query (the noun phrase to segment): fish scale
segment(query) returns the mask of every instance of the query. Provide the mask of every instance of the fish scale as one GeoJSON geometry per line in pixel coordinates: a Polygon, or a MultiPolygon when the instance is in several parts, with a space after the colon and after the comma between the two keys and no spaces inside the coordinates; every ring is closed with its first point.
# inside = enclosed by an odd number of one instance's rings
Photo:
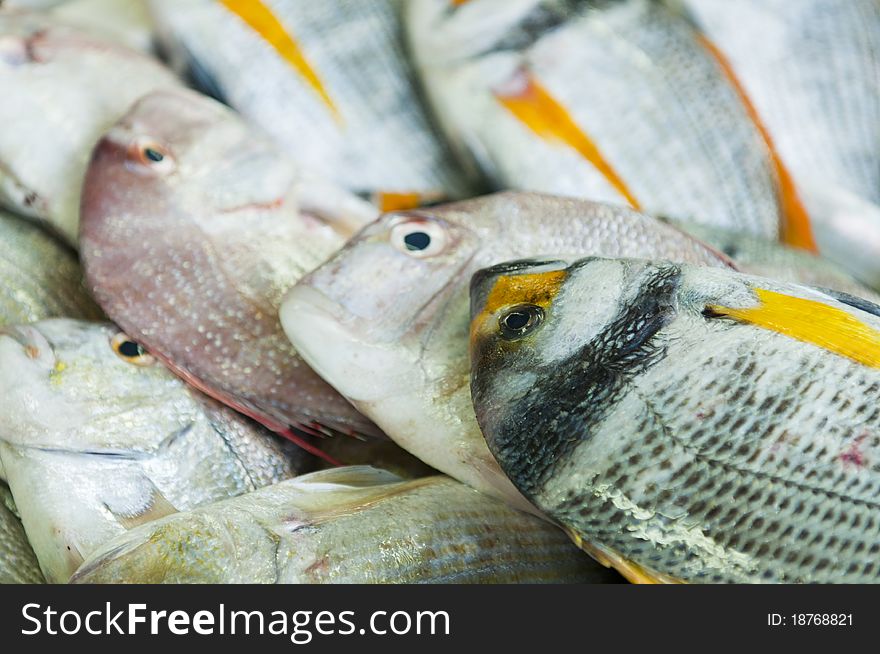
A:
{"type": "Polygon", "coordinates": [[[880,370],[832,351],[835,325],[827,325],[828,347],[808,341],[810,330],[794,331],[796,338],[747,321],[749,313],[705,314],[703,307],[749,305],[752,289],[761,288],[833,307],[840,315],[853,316],[880,340],[880,318],[805,288],[722,271],[631,261],[610,262],[601,270],[595,258],[569,265],[560,293],[548,306],[546,324],[519,342],[506,343],[493,334],[492,320],[503,313],[477,314],[497,274],[490,269],[475,288],[477,342],[472,351],[476,413],[491,448],[510,477],[544,511],[601,552],[611,552],[660,576],[689,581],[720,582],[866,582],[880,579],[876,557],[880,547],[880,412],[871,400],[880,386],[880,370]],[[608,264],[624,270],[623,285],[637,289],[608,324],[586,327],[562,360],[547,360],[547,348],[571,320],[591,310],[588,291],[608,264]],[[646,302],[663,297],[656,280],[677,275],[681,285],[673,294],[673,312],[644,342],[648,348],[632,359],[620,355],[657,313],[646,302]],[[522,374],[537,380],[523,393],[514,382],[522,374]],[[632,312],[646,316],[643,321],[633,321],[632,312]]]}
{"type": "Polygon", "coordinates": [[[5,484],[0,483],[0,584],[29,584],[46,583],[40,570],[39,565],[22,526],[9,490],[5,484]]]}

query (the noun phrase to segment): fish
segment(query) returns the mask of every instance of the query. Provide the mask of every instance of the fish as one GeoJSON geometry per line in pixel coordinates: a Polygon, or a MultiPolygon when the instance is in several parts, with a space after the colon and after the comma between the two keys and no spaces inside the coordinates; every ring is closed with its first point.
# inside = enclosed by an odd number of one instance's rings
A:
{"type": "Polygon", "coordinates": [[[0,326],[31,322],[53,317],[70,317],[97,321],[103,314],[86,292],[82,282],[82,272],[75,254],[71,248],[33,224],[0,209],[0,326]]]}
{"type": "Polygon", "coordinates": [[[376,467],[357,466],[317,472],[268,487],[250,494],[169,517],[131,531],[109,543],[84,564],[72,579],[73,583],[250,583],[273,584],[383,583],[588,583],[615,579],[576,549],[561,530],[539,519],[509,508],[447,477],[437,476],[407,481],[376,467]]]}
{"type": "Polygon", "coordinates": [[[0,483],[0,585],[15,584],[40,584],[45,582],[35,555],[27,539],[9,489],[4,484],[0,483]]]}
{"type": "Polygon", "coordinates": [[[246,119],[266,131],[303,166],[351,190],[373,197],[381,207],[406,201],[407,208],[442,198],[470,196],[472,183],[460,169],[424,110],[417,83],[402,42],[399,0],[325,0],[321,2],[293,2],[282,0],[198,0],[182,3],[175,0],[151,0],[151,5],[166,50],[178,69],[188,69],[197,86],[238,110],[246,119]]]}
{"type": "Polygon", "coordinates": [[[284,335],[276,312],[284,293],[294,282],[340,248],[347,238],[378,215],[374,206],[295,164],[262,133],[249,127],[232,110],[209,98],[185,89],[146,95],[99,141],[88,169],[83,190],[80,243],[87,288],[114,322],[194,386],[320,455],[320,450],[305,439],[306,434],[336,433],[381,436],[377,429],[303,362],[284,335]]]}
{"type": "Polygon", "coordinates": [[[3,8],[0,12],[0,86],[3,90],[3,101],[0,105],[0,124],[15,125],[15,129],[0,130],[0,206],[39,221],[53,229],[72,245],[77,245],[80,191],[92,148],[102,133],[121,117],[135,100],[151,90],[178,87],[180,83],[173,73],[151,58],[83,28],[70,25],[49,13],[19,11],[3,8]]]}
{"type": "Polygon", "coordinates": [[[875,402],[880,384],[880,307],[852,296],[715,268],[640,259],[569,258],[552,256],[507,262],[478,272],[472,279],[470,344],[473,400],[477,418],[490,450],[517,488],[586,550],[636,583],[859,583],[880,581],[877,555],[880,550],[880,410],[875,402]]]}
{"type": "Polygon", "coordinates": [[[823,257],[773,241],[739,232],[720,229],[698,224],[669,221],[672,225],[692,235],[731,258],[741,272],[782,281],[798,283],[813,287],[834,289],[880,304],[880,295],[870,287],[857,281],[849,272],[823,257]]]}
{"type": "Polygon", "coordinates": [[[189,387],[112,324],[62,319],[52,319],[22,326],[6,326],[0,332],[0,461],[29,539],[49,583],[64,583],[90,553],[109,539],[147,521],[252,490],[290,477],[309,468],[311,456],[284,449],[266,430],[189,387]]]}
{"type": "Polygon", "coordinates": [[[777,0],[746,0],[738,3],[719,0],[678,0],[679,8],[716,49],[716,54],[741,87],[768,134],[808,211],[818,251],[875,288],[880,284],[880,91],[880,5],[873,0],[806,0],[794,3],[777,0]]]}
{"type": "Polygon", "coordinates": [[[103,35],[113,39],[130,48],[149,54],[154,52],[154,28],[148,7],[140,0],[133,2],[129,0],[69,0],[54,9],[53,15],[67,22],[85,27],[94,31],[100,30],[103,35]]]}
{"type": "Polygon", "coordinates": [[[306,362],[399,445],[435,469],[524,510],[534,510],[505,477],[487,449],[475,419],[470,397],[467,340],[469,317],[468,282],[476,270],[505,260],[563,249],[573,253],[660,257],[708,265],[729,266],[730,260],[695,239],[648,216],[622,207],[538,194],[510,192],[430,208],[385,214],[358,234],[322,266],[300,280],[282,302],[279,314],[285,332],[306,362]]]}
{"type": "Polygon", "coordinates": [[[656,0],[470,0],[456,4],[443,0],[414,0],[407,4],[407,38],[427,94],[443,129],[459,158],[482,171],[492,187],[536,191],[616,203],[647,212],[777,240],[784,233],[799,247],[810,249],[814,246],[802,199],[778,182],[779,165],[751,111],[690,21],[656,0]]]}

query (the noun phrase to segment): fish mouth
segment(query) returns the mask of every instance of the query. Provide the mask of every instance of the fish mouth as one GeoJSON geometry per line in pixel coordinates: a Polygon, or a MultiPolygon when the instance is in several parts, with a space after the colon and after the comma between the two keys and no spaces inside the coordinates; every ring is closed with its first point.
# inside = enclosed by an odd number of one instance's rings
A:
{"type": "Polygon", "coordinates": [[[413,371],[412,366],[406,366],[394,349],[370,344],[360,339],[344,324],[353,318],[342,306],[314,287],[300,284],[293,287],[286,297],[279,313],[283,329],[299,354],[317,373],[353,403],[377,401],[389,396],[387,380],[391,379],[394,387],[404,384],[413,371]],[[397,380],[393,371],[400,371],[403,379],[397,380]],[[382,382],[376,383],[376,376],[381,376],[382,382]]]}
{"type": "Polygon", "coordinates": [[[51,367],[55,365],[56,361],[54,348],[42,333],[36,327],[29,325],[19,325],[0,328],[0,339],[7,337],[20,345],[26,357],[38,363],[46,363],[51,367]]]}

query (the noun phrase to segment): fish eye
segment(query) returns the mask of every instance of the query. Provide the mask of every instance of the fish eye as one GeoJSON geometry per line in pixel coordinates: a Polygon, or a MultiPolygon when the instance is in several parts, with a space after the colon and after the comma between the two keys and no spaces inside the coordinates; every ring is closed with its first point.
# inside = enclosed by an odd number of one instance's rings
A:
{"type": "Polygon", "coordinates": [[[417,258],[425,258],[439,254],[444,250],[447,240],[445,230],[439,225],[430,221],[421,219],[411,219],[393,226],[391,233],[391,243],[399,250],[404,253],[417,258]]]}
{"type": "Polygon", "coordinates": [[[544,312],[540,306],[529,304],[512,306],[499,316],[499,325],[502,337],[508,340],[514,340],[522,337],[532,332],[543,322],[544,312]]]}
{"type": "Polygon", "coordinates": [[[159,143],[151,139],[141,138],[134,141],[129,148],[129,160],[133,163],[137,165],[139,169],[145,169],[163,175],[168,174],[175,169],[175,162],[168,149],[159,143]]]}
{"type": "Polygon", "coordinates": [[[118,333],[111,339],[110,343],[113,350],[120,358],[129,363],[140,366],[149,366],[155,363],[155,358],[151,355],[138,343],[131,340],[125,333],[118,333]]]}

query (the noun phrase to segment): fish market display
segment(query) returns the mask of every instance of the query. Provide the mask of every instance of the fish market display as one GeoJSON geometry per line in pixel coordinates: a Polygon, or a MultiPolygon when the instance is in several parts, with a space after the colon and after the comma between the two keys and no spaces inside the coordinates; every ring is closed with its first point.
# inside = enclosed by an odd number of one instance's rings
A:
{"type": "Polygon", "coordinates": [[[145,525],[109,543],[76,573],[75,582],[198,583],[566,583],[606,581],[614,577],[578,552],[561,531],[539,519],[514,510],[449,478],[436,476],[407,482],[376,468],[356,467],[317,472],[240,497],[145,525]]]}
{"type": "Polygon", "coordinates": [[[283,295],[294,282],[337,250],[352,233],[375,216],[375,208],[346,192],[303,172],[262,136],[217,102],[186,90],[145,96],[99,143],[89,168],[83,194],[81,249],[88,286],[108,316],[189,382],[270,427],[308,446],[290,427],[302,432],[377,433],[375,427],[301,361],[282,331],[276,311],[283,295]]]}
{"type": "Polygon", "coordinates": [[[0,205],[48,223],[71,244],[76,243],[81,185],[92,147],[105,129],[118,120],[134,101],[151,90],[177,86],[173,75],[153,60],[105,37],[68,25],[51,15],[0,8],[0,86],[3,90],[3,100],[0,104],[0,124],[15,127],[0,129],[0,205]]]}
{"type": "Polygon", "coordinates": [[[10,492],[4,484],[0,484],[0,585],[11,584],[30,584],[45,583],[35,555],[29,543],[21,523],[10,492]]]}
{"type": "Polygon", "coordinates": [[[54,238],[46,234],[35,225],[11,215],[0,209],[0,326],[34,321],[52,317],[75,317],[94,320],[101,316],[100,310],[88,296],[82,284],[82,273],[73,252],[54,238]]]}
{"type": "Polygon", "coordinates": [[[664,258],[724,267],[727,259],[678,230],[625,208],[536,194],[506,193],[440,207],[385,215],[363,231],[319,269],[304,278],[284,300],[280,312],[283,328],[307,362],[405,449],[433,467],[484,492],[500,496],[524,509],[529,507],[499,471],[480,434],[470,401],[467,338],[469,321],[468,282],[476,269],[510,259],[553,251],[664,258]]]}
{"type": "Polygon", "coordinates": [[[618,203],[682,219],[774,238],[780,233],[792,244],[811,247],[809,227],[801,200],[779,181],[788,180],[744,102],[699,34],[687,20],[655,0],[585,1],[563,0],[472,0],[455,4],[444,0],[414,0],[407,4],[408,38],[428,94],[452,143],[498,186],[563,194],[618,203]]]}
{"type": "Polygon", "coordinates": [[[65,582],[86,556],[109,539],[137,525],[177,511],[247,492],[291,476],[307,461],[291,459],[265,431],[221,405],[192,390],[114,326],[60,319],[16,327],[5,327],[0,336],[0,460],[29,538],[49,582],[65,582]]]}
{"type": "Polygon", "coordinates": [[[880,5],[874,0],[745,0],[734,2],[722,0],[685,0],[682,4],[705,35],[711,39],[741,85],[798,188],[809,212],[819,251],[875,287],[880,284],[880,241],[875,236],[880,228],[880,36],[880,5]]]}
{"type": "Polygon", "coordinates": [[[373,193],[381,206],[392,208],[465,193],[467,185],[432,128],[422,108],[409,62],[403,50],[397,0],[325,0],[316,3],[293,0],[150,0],[157,22],[176,59],[186,61],[197,83],[225,101],[276,138],[299,163],[355,191],[373,193]]]}
{"type": "Polygon", "coordinates": [[[551,259],[510,262],[479,273],[473,279],[471,343],[473,397],[480,426],[501,467],[525,496],[565,528],[584,549],[637,581],[744,582],[878,582],[880,539],[879,409],[876,401],[880,377],[880,307],[844,294],[833,294],[722,270],[660,262],[587,258],[572,263],[551,259]]]}

